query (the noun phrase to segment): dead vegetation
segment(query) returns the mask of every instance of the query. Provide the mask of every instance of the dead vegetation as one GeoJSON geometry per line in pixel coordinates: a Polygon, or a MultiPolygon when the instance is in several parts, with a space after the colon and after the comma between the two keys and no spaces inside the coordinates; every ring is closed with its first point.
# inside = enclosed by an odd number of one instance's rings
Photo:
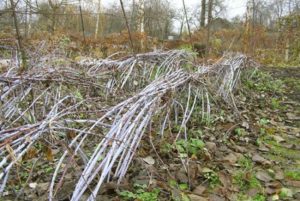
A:
{"type": "MultiPolygon", "coordinates": [[[[196,112],[204,119],[209,117],[211,110],[210,101],[222,100],[231,107],[235,108],[233,94],[243,69],[249,65],[247,57],[240,54],[229,54],[225,56],[212,66],[200,66],[193,63],[193,54],[182,50],[175,50],[166,52],[153,52],[120,58],[115,60],[110,58],[101,60],[87,59],[74,63],[58,56],[41,56],[32,63],[29,70],[20,75],[16,66],[11,67],[1,74],[1,119],[6,120],[1,123],[0,153],[1,157],[1,192],[4,192],[7,183],[11,177],[11,173],[27,155],[35,144],[42,140],[46,141],[49,147],[55,147],[59,146],[64,150],[56,164],[49,191],[49,199],[54,200],[59,189],[64,181],[64,175],[74,167],[77,167],[78,174],[71,200],[79,200],[84,196],[89,195],[89,200],[95,200],[103,183],[117,179],[118,183],[122,182],[144,135],[150,129],[154,129],[163,136],[166,129],[175,125],[179,125],[179,130],[175,135],[174,139],[188,139],[187,124],[193,113],[196,105],[201,105],[201,110],[196,112]],[[153,123],[156,127],[152,128],[153,123]]],[[[188,161],[182,161],[184,166],[188,166],[188,161]]]]}

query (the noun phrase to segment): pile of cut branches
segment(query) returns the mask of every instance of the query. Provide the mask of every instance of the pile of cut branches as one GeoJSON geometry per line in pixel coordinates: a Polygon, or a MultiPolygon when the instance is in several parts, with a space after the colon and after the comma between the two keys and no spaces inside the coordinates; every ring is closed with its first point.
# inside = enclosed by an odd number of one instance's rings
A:
{"type": "Polygon", "coordinates": [[[0,192],[4,192],[12,170],[24,157],[31,147],[41,140],[45,140],[58,146],[63,141],[67,146],[56,163],[56,167],[51,181],[49,193],[49,200],[54,200],[64,179],[65,173],[73,166],[82,165],[82,171],[76,179],[71,201],[79,200],[84,196],[88,196],[90,200],[95,200],[103,183],[112,180],[122,181],[140,144],[142,138],[152,122],[158,127],[154,128],[162,134],[169,125],[176,124],[181,126],[175,138],[187,138],[186,126],[193,112],[196,105],[201,105],[200,116],[207,119],[211,111],[210,99],[222,99],[227,104],[234,106],[233,92],[239,82],[240,74],[245,67],[249,66],[247,57],[241,54],[229,54],[220,59],[216,64],[209,66],[197,65],[193,64],[193,53],[186,52],[181,50],[174,50],[165,52],[152,52],[114,60],[110,58],[102,60],[86,59],[76,63],[69,62],[49,65],[50,60],[40,59],[41,64],[36,61],[27,72],[19,76],[17,68],[12,68],[0,75],[1,124],[0,139],[0,192]],[[73,133],[71,139],[69,133],[73,133]]]}

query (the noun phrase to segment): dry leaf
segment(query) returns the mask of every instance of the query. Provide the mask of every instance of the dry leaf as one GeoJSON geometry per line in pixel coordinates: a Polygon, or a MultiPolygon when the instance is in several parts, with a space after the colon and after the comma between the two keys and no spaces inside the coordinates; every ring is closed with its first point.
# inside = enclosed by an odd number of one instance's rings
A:
{"type": "Polygon", "coordinates": [[[261,181],[265,182],[269,182],[273,180],[273,179],[267,172],[263,171],[258,171],[256,174],[256,178],[260,180],[261,181]]]}
{"type": "Polygon", "coordinates": [[[257,154],[255,154],[252,158],[253,161],[257,163],[259,163],[263,165],[271,165],[271,162],[267,160],[261,156],[257,154]]]}
{"type": "Polygon", "coordinates": [[[155,163],[155,161],[152,156],[148,156],[144,158],[143,157],[143,161],[150,165],[154,165],[155,163]]]}

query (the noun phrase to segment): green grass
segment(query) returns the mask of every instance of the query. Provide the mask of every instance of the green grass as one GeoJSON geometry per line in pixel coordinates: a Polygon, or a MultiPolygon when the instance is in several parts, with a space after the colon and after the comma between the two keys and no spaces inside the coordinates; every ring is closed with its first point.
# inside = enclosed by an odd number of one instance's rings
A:
{"type": "Polygon", "coordinates": [[[285,171],[285,173],[284,174],[286,178],[294,180],[300,180],[300,170],[296,170],[294,171],[288,170],[290,171],[285,171]]]}
{"type": "Polygon", "coordinates": [[[213,189],[214,188],[220,184],[220,180],[218,174],[214,171],[211,171],[204,173],[204,178],[208,181],[209,185],[209,187],[213,189]]]}
{"type": "Polygon", "coordinates": [[[259,70],[256,70],[251,72],[251,79],[248,79],[244,77],[242,77],[242,79],[245,84],[245,86],[252,90],[262,92],[267,92],[274,93],[274,92],[278,93],[282,93],[284,90],[284,85],[282,80],[278,79],[274,79],[270,74],[259,70]]]}
{"type": "Polygon", "coordinates": [[[253,172],[251,172],[237,171],[233,176],[233,184],[239,187],[241,191],[242,190],[247,190],[255,188],[261,188],[261,184],[260,183],[256,178],[253,172]]]}
{"type": "Polygon", "coordinates": [[[204,148],[205,144],[202,140],[194,138],[192,138],[188,140],[187,141],[183,139],[177,141],[176,144],[176,148],[181,155],[189,155],[187,156],[196,155],[194,156],[199,155],[200,151],[204,148]]]}
{"type": "Polygon", "coordinates": [[[240,158],[238,162],[238,163],[242,169],[247,170],[247,171],[252,170],[252,169],[254,165],[251,159],[247,157],[243,156],[245,157],[240,158]]]}
{"type": "Polygon", "coordinates": [[[134,188],[133,191],[121,191],[118,193],[120,197],[124,200],[132,200],[149,201],[157,201],[158,199],[159,194],[161,189],[155,188],[150,191],[147,190],[147,186],[145,185],[134,184],[134,188]]]}

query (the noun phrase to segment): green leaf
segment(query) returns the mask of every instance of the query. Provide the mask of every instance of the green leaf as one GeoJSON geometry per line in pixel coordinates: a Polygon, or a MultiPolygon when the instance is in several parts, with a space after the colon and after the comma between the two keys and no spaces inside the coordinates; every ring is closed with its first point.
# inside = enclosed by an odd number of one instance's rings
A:
{"type": "Polygon", "coordinates": [[[185,183],[181,183],[183,184],[179,184],[179,189],[182,190],[187,190],[188,189],[188,185],[185,183]]]}

